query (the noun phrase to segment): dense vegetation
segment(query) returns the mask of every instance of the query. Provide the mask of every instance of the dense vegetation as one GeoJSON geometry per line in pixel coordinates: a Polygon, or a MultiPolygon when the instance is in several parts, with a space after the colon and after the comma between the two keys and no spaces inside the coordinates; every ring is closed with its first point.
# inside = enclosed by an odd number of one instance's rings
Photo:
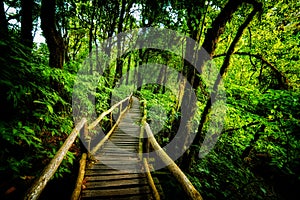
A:
{"type": "MultiPolygon", "coordinates": [[[[184,125],[185,135],[195,134],[196,136],[188,151],[176,161],[187,174],[201,194],[206,199],[290,199],[299,193],[300,177],[300,86],[299,78],[300,70],[299,58],[300,52],[300,1],[235,0],[149,1],[115,0],[111,1],[89,0],[80,1],[70,0],[16,0],[1,0],[0,5],[0,59],[1,63],[0,84],[1,91],[0,152],[0,198],[11,198],[16,193],[22,193],[54,155],[74,126],[72,102],[73,88],[79,70],[87,58],[96,59],[89,54],[105,42],[108,58],[112,54],[120,55],[129,44],[118,41],[117,44],[107,39],[123,32],[142,27],[155,27],[159,29],[170,29],[199,43],[207,52],[208,57],[202,64],[213,63],[216,73],[204,70],[202,75],[185,59],[188,54],[179,56],[170,51],[144,48],[131,51],[115,59],[106,68],[97,62],[91,64],[89,69],[91,74],[95,71],[101,71],[102,75],[96,88],[88,83],[82,86],[89,96],[95,97],[95,107],[89,102],[83,102],[87,113],[94,110],[99,114],[109,108],[115,87],[121,84],[117,81],[128,71],[131,77],[124,81],[141,84],[133,93],[147,103],[149,125],[160,132],[155,136],[162,146],[167,145],[174,137],[179,129],[178,125],[183,117],[181,111],[183,107],[192,111],[184,125]],[[172,93],[172,89],[162,86],[170,77],[170,73],[162,71],[155,84],[143,84],[141,77],[136,77],[137,71],[142,70],[140,66],[148,63],[163,64],[183,75],[197,95],[195,103],[179,89],[179,95],[172,93]],[[224,122],[223,129],[213,130],[210,137],[217,137],[217,142],[204,158],[199,158],[198,154],[209,127],[210,122],[214,117],[224,122]],[[219,110],[212,105],[217,89],[226,93],[226,108],[219,110]],[[33,40],[41,37],[40,30],[46,42],[33,40]],[[201,75],[212,77],[206,82],[201,75]],[[189,99],[188,103],[180,102],[182,98],[189,99]],[[162,127],[154,125],[163,120],[162,127]],[[158,110],[165,111],[160,116],[158,110]],[[197,127],[190,126],[194,121],[197,127]],[[223,80],[217,79],[217,73],[223,80]]],[[[67,176],[74,168],[81,152],[79,140],[68,154],[55,176],[55,180],[60,180],[67,176]]],[[[179,88],[186,83],[179,79],[179,88]]],[[[192,46],[183,42],[182,46],[192,46]]],[[[162,44],[168,41],[157,41],[162,44]]]]}

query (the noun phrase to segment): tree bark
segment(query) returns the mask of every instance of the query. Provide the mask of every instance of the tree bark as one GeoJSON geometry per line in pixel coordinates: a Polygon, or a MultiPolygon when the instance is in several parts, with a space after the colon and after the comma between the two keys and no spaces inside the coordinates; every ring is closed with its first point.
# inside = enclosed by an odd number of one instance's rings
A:
{"type": "Polygon", "coordinates": [[[55,9],[56,5],[56,1],[54,0],[42,0],[41,13],[41,27],[43,31],[43,35],[45,36],[48,48],[50,53],[49,58],[49,66],[54,68],[58,68],[62,69],[63,68],[64,60],[64,56],[65,50],[63,38],[56,28],[55,9]]]}
{"type": "MultiPolygon", "coordinates": [[[[123,53],[122,46],[123,37],[118,36],[117,47],[117,55],[116,68],[116,72],[115,74],[113,86],[115,86],[115,85],[122,76],[123,63],[124,63],[122,58],[121,57],[122,51],[123,53]]],[[[126,2],[125,0],[121,0],[121,10],[119,15],[118,30],[118,34],[122,33],[123,29],[124,15],[126,6],[126,2]]]]}
{"type": "Polygon", "coordinates": [[[34,1],[32,0],[21,0],[21,8],[22,6],[21,15],[21,40],[23,44],[31,49],[33,46],[33,37],[32,33],[33,27],[33,17],[32,19],[33,13],[33,9],[34,1]]]}
{"type": "Polygon", "coordinates": [[[8,35],[8,24],[5,13],[4,6],[4,1],[2,0],[0,2],[0,40],[4,40],[7,39],[8,35]]]}

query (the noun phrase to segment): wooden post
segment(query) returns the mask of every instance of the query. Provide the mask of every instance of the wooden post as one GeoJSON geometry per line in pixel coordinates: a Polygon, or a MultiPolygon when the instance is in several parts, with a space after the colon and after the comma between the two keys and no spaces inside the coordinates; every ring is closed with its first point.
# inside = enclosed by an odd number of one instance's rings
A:
{"type": "Polygon", "coordinates": [[[84,139],[87,145],[87,150],[89,153],[90,149],[91,137],[89,134],[88,127],[87,123],[85,123],[83,128],[84,134],[84,139]]]}
{"type": "Polygon", "coordinates": [[[121,116],[122,110],[122,103],[120,104],[119,113],[119,118],[121,116]]]}
{"type": "Polygon", "coordinates": [[[114,126],[113,125],[113,116],[112,118],[113,115],[111,111],[110,116],[110,127],[114,126]]]}
{"type": "MultiPolygon", "coordinates": [[[[148,139],[148,137],[145,137],[144,136],[147,136],[147,132],[146,132],[143,137],[144,137],[144,141],[145,145],[144,143],[145,153],[148,153],[150,152],[150,143],[148,139]]],[[[144,108],[142,122],[143,125],[142,129],[144,129],[144,124],[148,122],[146,122],[147,116],[147,112],[146,103],[144,100],[143,105],[144,108]]],[[[146,159],[149,159],[149,154],[148,154],[148,158],[146,159]]]]}
{"type": "Polygon", "coordinates": [[[143,160],[146,173],[149,184],[152,190],[153,195],[155,199],[156,200],[160,200],[160,196],[158,192],[152,177],[150,171],[147,160],[145,157],[143,160]]]}
{"type": "Polygon", "coordinates": [[[40,195],[48,182],[54,174],[58,168],[67,153],[71,146],[73,144],[79,133],[82,128],[87,121],[84,117],[75,127],[62,146],[51,161],[44,169],[42,173],[39,178],[35,181],[31,188],[29,189],[25,195],[25,200],[37,200],[40,195]]]}
{"type": "Polygon", "coordinates": [[[71,197],[71,200],[78,200],[80,195],[83,181],[85,173],[85,171],[87,155],[88,154],[84,153],[83,152],[82,157],[80,161],[80,164],[79,169],[78,176],[75,188],[71,197]]]}
{"type": "Polygon", "coordinates": [[[148,140],[149,140],[153,148],[158,155],[161,159],[167,166],[167,167],[181,185],[186,193],[189,197],[192,200],[203,200],[203,199],[199,192],[197,191],[189,180],[181,170],[176,164],[167,154],[160,146],[155,139],[155,138],[152,132],[148,123],[144,124],[146,132],[148,136],[148,140]]]}

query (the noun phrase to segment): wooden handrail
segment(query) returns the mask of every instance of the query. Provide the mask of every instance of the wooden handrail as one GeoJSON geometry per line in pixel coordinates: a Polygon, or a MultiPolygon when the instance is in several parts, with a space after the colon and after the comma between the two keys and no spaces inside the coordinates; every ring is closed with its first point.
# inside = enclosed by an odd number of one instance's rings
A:
{"type": "MultiPolygon", "coordinates": [[[[84,131],[84,137],[88,137],[88,129],[94,128],[105,116],[113,111],[117,106],[121,105],[128,100],[128,106],[122,111],[122,107],[120,107],[120,115],[116,123],[112,129],[100,142],[100,144],[105,142],[113,131],[112,131],[120,121],[121,117],[126,111],[129,107],[132,96],[130,93],[130,96],[122,100],[114,105],[108,110],[101,114],[94,122],[87,126],[87,121],[85,117],[77,124],[63,144],[54,157],[50,162],[44,169],[38,179],[36,179],[30,189],[26,192],[24,200],[33,200],[38,199],[46,185],[57,170],[68,151],[80,133],[80,130],[83,129],[84,131]]],[[[76,199],[77,193],[72,195],[72,198],[76,199]]],[[[86,153],[82,155],[86,158],[86,153]]],[[[96,147],[102,146],[98,144],[96,147]]],[[[82,177],[79,177],[79,182],[82,177]]],[[[94,147],[94,151],[96,151],[95,149],[94,147]]]]}
{"type": "Polygon", "coordinates": [[[113,132],[114,130],[120,122],[122,117],[125,113],[129,107],[128,105],[120,114],[119,117],[114,125],[111,129],[99,143],[92,149],[90,153],[91,155],[95,154],[97,150],[101,148],[103,144],[107,141],[113,132]]]}
{"type": "Polygon", "coordinates": [[[26,192],[24,200],[33,200],[38,199],[38,198],[42,192],[48,182],[54,174],[60,165],[65,156],[72,145],[79,134],[80,130],[83,128],[87,121],[84,117],[75,127],[64,143],[50,162],[44,169],[42,173],[27,192],[26,192]]]}
{"type": "Polygon", "coordinates": [[[150,128],[149,124],[145,121],[144,125],[148,138],[149,141],[155,151],[160,158],[167,166],[167,167],[181,185],[184,190],[188,196],[191,200],[203,200],[203,199],[199,192],[197,191],[189,180],[181,170],[176,164],[167,154],[160,146],[156,140],[150,128]]]}
{"type": "Polygon", "coordinates": [[[115,108],[126,101],[131,99],[132,97],[132,92],[128,97],[115,104],[108,110],[104,112],[93,122],[88,126],[88,129],[92,129],[96,127],[101,120],[108,114],[112,112],[115,108]]]}

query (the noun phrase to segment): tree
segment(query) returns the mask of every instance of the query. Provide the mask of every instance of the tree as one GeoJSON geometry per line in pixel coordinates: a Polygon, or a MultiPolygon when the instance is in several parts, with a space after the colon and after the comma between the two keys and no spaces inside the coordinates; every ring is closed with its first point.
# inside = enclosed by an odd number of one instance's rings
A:
{"type": "Polygon", "coordinates": [[[4,6],[4,1],[2,0],[0,2],[0,39],[3,40],[7,38],[8,34],[8,25],[5,13],[4,6]]]}
{"type": "MultiPolygon", "coordinates": [[[[220,36],[224,33],[226,24],[232,17],[233,13],[244,3],[249,3],[253,5],[253,11],[249,15],[245,21],[239,28],[234,39],[231,44],[226,54],[226,58],[224,60],[220,70],[220,76],[216,80],[214,84],[212,93],[210,97],[207,101],[203,111],[201,115],[201,118],[197,133],[192,145],[198,147],[203,140],[203,128],[208,119],[208,114],[209,116],[211,109],[213,101],[214,102],[217,95],[218,87],[222,78],[224,78],[229,66],[229,62],[232,54],[234,53],[235,47],[237,43],[241,37],[245,29],[253,19],[254,15],[262,9],[262,4],[255,1],[249,0],[251,1],[246,0],[246,1],[241,0],[237,2],[236,0],[229,0],[225,6],[213,22],[212,24],[212,28],[208,29],[203,43],[203,47],[207,52],[212,59],[218,43],[220,36]]],[[[191,148],[191,153],[189,156],[189,150],[186,155],[185,153],[184,166],[185,169],[190,169],[194,159],[198,154],[198,148],[191,148]]],[[[209,58],[204,58],[196,63],[200,71],[202,71],[202,68],[205,62],[207,62],[209,58]]],[[[196,82],[198,83],[193,84],[194,88],[198,88],[201,82],[196,82]]],[[[186,132],[189,134],[189,131],[186,132]]]]}
{"type": "Polygon", "coordinates": [[[50,55],[49,56],[49,65],[54,68],[58,68],[62,69],[64,64],[65,52],[65,46],[64,41],[61,35],[58,31],[56,27],[57,26],[56,15],[56,0],[50,1],[46,0],[42,0],[41,13],[41,27],[43,31],[43,35],[45,36],[50,55]]]}
{"type": "Polygon", "coordinates": [[[21,3],[21,40],[24,45],[30,48],[34,47],[33,46],[33,37],[32,33],[33,29],[33,12],[34,0],[22,0],[21,3]]]}

